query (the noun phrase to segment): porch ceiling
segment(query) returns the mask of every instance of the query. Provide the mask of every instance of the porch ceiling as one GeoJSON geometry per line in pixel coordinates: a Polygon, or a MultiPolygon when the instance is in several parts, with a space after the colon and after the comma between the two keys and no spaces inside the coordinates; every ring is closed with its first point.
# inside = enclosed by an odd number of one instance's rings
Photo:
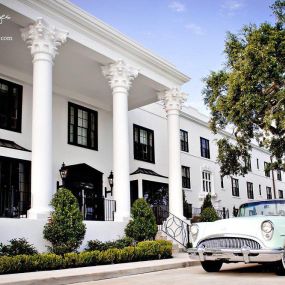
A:
{"type": "MultiPolygon", "coordinates": [[[[112,98],[111,89],[101,71],[101,66],[113,62],[109,58],[69,38],[67,42],[59,49],[59,53],[55,59],[53,78],[53,87],[54,93],[73,98],[73,99],[85,101],[107,110],[112,110],[112,98]]],[[[1,28],[1,35],[6,36],[13,37],[13,41],[1,41],[0,48],[1,59],[0,60],[0,74],[6,77],[31,84],[32,82],[32,58],[29,50],[21,38],[20,28],[27,26],[32,20],[5,6],[0,4],[0,10],[2,14],[6,14],[11,16],[10,20],[3,21],[1,28]]],[[[141,74],[133,82],[130,92],[129,101],[129,109],[133,109],[157,101],[157,92],[167,89],[165,86],[141,74]]]]}

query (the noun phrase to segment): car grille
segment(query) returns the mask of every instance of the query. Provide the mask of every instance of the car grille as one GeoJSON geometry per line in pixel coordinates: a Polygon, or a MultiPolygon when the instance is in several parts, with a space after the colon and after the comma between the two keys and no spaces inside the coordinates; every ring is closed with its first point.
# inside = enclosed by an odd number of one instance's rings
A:
{"type": "Polygon", "coordinates": [[[202,241],[199,243],[198,247],[201,246],[205,248],[221,248],[232,249],[241,248],[245,246],[247,246],[251,248],[252,249],[261,249],[261,247],[259,243],[253,240],[244,238],[239,238],[229,237],[223,238],[215,238],[202,241]]]}

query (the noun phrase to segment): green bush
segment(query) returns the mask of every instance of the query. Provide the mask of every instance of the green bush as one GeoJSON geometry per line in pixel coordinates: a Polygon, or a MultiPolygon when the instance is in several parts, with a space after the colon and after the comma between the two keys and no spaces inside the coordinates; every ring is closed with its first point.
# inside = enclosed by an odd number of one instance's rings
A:
{"type": "Polygon", "coordinates": [[[130,237],[137,241],[151,240],[154,239],[157,232],[157,227],[155,217],[152,210],[148,204],[144,199],[137,199],[134,203],[131,210],[131,214],[132,220],[130,221],[125,229],[125,232],[126,236],[130,237]]]}
{"type": "Polygon", "coordinates": [[[209,208],[213,208],[213,207],[211,199],[211,195],[208,193],[205,198],[204,200],[201,208],[201,212],[203,212],[204,209],[209,208]]]}
{"type": "Polygon", "coordinates": [[[20,239],[11,239],[7,245],[2,245],[4,244],[0,243],[0,256],[8,256],[23,255],[23,254],[27,255],[31,255],[36,254],[38,253],[34,246],[30,244],[27,240],[23,238],[18,238],[20,239]]]}
{"type": "Polygon", "coordinates": [[[78,202],[74,195],[68,190],[64,188],[60,188],[55,194],[51,202],[52,207],[53,206],[54,210],[51,214],[51,218],[45,226],[44,229],[44,238],[51,242],[52,246],[48,248],[52,253],[59,254],[63,254],[76,251],[82,242],[84,238],[86,227],[83,221],[83,217],[79,209],[78,202]]]}
{"type": "Polygon", "coordinates": [[[57,255],[52,253],[31,255],[4,256],[0,257],[0,274],[18,273],[23,272],[51,270],[69,268],[100,265],[103,264],[108,264],[156,259],[170,258],[172,255],[172,246],[171,242],[162,240],[163,241],[149,241],[139,242],[136,247],[132,246],[126,247],[122,249],[117,249],[113,248],[103,251],[93,250],[95,251],[86,251],[79,253],[69,253],[62,255],[57,255]]]}
{"type": "Polygon", "coordinates": [[[214,208],[205,208],[202,212],[200,218],[202,223],[203,222],[212,222],[218,220],[219,220],[219,216],[218,215],[214,208]]]}
{"type": "Polygon", "coordinates": [[[113,241],[102,242],[98,240],[92,240],[88,241],[86,250],[89,251],[97,250],[101,251],[106,250],[112,248],[122,249],[123,248],[134,245],[135,243],[134,239],[129,237],[126,237],[113,241]]]}

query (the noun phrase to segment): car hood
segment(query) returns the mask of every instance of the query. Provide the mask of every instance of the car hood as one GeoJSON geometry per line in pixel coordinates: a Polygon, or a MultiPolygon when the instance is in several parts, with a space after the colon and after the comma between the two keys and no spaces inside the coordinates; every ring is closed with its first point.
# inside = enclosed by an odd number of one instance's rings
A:
{"type": "Polygon", "coordinates": [[[285,217],[281,216],[253,216],[249,217],[241,217],[219,220],[214,222],[206,223],[198,223],[199,228],[199,232],[194,244],[196,244],[200,241],[206,239],[220,236],[243,237],[250,238],[257,241],[264,247],[268,247],[271,243],[275,242],[276,244],[278,238],[284,240],[285,230],[285,217]],[[261,226],[262,222],[268,220],[272,221],[274,228],[274,235],[272,241],[266,241],[263,237],[261,226]]]}

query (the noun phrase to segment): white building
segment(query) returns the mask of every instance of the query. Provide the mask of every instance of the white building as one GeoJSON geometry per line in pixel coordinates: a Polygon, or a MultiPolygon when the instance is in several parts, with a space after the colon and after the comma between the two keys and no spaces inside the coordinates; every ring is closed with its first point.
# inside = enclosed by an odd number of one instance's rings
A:
{"type": "MultiPolygon", "coordinates": [[[[59,171],[64,161],[67,175],[63,182],[77,197],[88,227],[86,240],[97,238],[103,240],[115,238],[123,234],[124,227],[130,216],[130,204],[136,197],[145,197],[151,201],[157,198],[155,194],[162,190],[169,195],[169,211],[183,219],[182,177],[187,200],[195,207],[199,207],[207,191],[211,192],[216,208],[231,208],[248,199],[247,186],[252,199],[266,198],[266,187],[272,187],[272,180],[264,175],[264,162],[269,160],[270,154],[254,146],[252,157],[252,172],[244,178],[238,177],[235,186],[232,196],[232,185],[236,180],[225,178],[221,187],[219,167],[215,161],[216,151],[215,137],[207,127],[207,118],[193,108],[181,108],[187,96],[179,88],[190,79],[172,65],[146,50],[117,31],[103,23],[67,1],[59,0],[50,1],[40,0],[0,0],[0,14],[5,15],[0,24],[1,37],[0,50],[0,214],[0,229],[5,229],[0,236],[0,241],[5,242],[9,239],[24,236],[43,250],[42,228],[51,209],[49,204],[58,184],[62,183],[59,171]],[[112,170],[114,174],[114,185],[111,194],[108,177],[112,170]],[[253,183],[254,197],[251,196],[251,188],[249,183],[253,183]],[[183,134],[184,142],[180,142],[180,128],[183,134]],[[180,151],[180,144],[184,146],[184,151],[180,151]]],[[[276,179],[276,190],[284,190],[284,184],[276,179]]]]}

